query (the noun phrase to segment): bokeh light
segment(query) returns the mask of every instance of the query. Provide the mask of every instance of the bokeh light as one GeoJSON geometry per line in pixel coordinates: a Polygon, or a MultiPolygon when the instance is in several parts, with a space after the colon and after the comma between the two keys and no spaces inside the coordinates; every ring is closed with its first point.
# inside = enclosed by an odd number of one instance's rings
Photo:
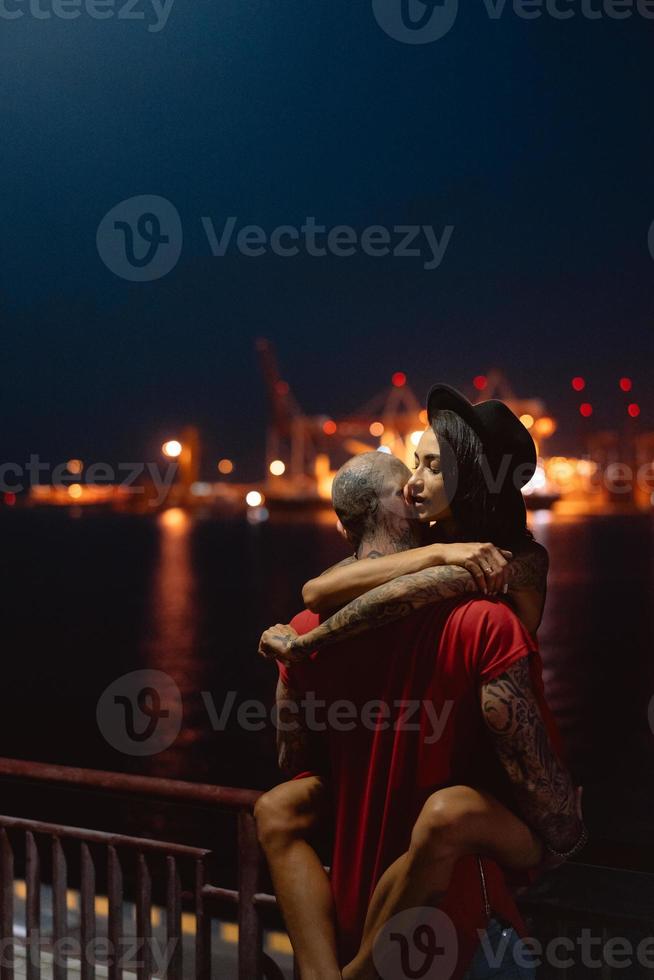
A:
{"type": "Polygon", "coordinates": [[[167,440],[162,447],[162,451],[164,455],[170,458],[176,458],[180,456],[182,451],[182,446],[180,442],[176,440],[167,440]]]}

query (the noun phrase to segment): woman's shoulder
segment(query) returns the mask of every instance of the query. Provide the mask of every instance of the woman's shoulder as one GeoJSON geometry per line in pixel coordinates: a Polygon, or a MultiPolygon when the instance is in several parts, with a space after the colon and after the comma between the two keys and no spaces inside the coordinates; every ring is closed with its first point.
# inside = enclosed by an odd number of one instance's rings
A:
{"type": "Polygon", "coordinates": [[[532,589],[538,592],[544,592],[546,588],[549,565],[549,555],[547,549],[532,537],[520,542],[518,547],[514,548],[514,554],[511,562],[510,589],[532,589]]]}

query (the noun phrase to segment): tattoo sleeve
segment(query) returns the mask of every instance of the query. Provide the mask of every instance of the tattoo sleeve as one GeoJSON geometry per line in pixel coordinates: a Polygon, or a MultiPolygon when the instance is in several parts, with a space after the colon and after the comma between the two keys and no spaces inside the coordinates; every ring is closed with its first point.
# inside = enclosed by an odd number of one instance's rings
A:
{"type": "Polygon", "coordinates": [[[575,788],[570,774],[557,755],[551,743],[533,692],[528,658],[524,657],[502,675],[482,686],[481,693],[482,713],[500,761],[512,784],[517,804],[524,819],[546,844],[560,851],[567,851],[574,845],[582,830],[576,807],[575,788]]]}
{"type": "Polygon", "coordinates": [[[429,604],[478,591],[477,586],[469,572],[459,566],[439,566],[396,578],[368,592],[349,603],[314,629],[293,641],[294,649],[306,652],[312,651],[405,617],[415,610],[429,604]]]}
{"type": "Polygon", "coordinates": [[[509,564],[509,586],[511,590],[532,590],[544,594],[547,588],[547,578],[549,567],[549,558],[547,550],[534,541],[526,550],[517,554],[509,564]]]}
{"type": "Polygon", "coordinates": [[[279,767],[287,776],[292,777],[304,771],[321,767],[325,761],[317,741],[317,734],[308,730],[302,711],[301,695],[285,683],[280,676],[276,691],[276,702],[277,750],[279,767]]]}

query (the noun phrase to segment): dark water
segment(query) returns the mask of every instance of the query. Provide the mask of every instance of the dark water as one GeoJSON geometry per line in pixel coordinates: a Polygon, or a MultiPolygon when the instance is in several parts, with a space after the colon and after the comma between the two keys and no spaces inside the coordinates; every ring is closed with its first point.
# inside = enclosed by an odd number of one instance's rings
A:
{"type": "MultiPolygon", "coordinates": [[[[276,670],[255,656],[260,629],[276,621],[287,621],[298,608],[301,584],[314,573],[343,556],[341,544],[330,524],[251,525],[212,518],[194,520],[177,511],[158,518],[42,510],[0,513],[4,641],[0,755],[243,786],[264,787],[277,781],[272,730],[244,732],[233,715],[239,703],[252,698],[272,703],[276,670]],[[97,702],[105,688],[119,676],[144,667],[165,671],[177,684],[183,696],[184,720],[180,735],[168,750],[144,759],[124,755],[102,737],[96,721],[97,702]],[[235,692],[235,708],[224,730],[214,731],[202,690],[219,712],[228,693],[235,692]]],[[[650,841],[654,826],[654,738],[647,714],[654,690],[652,587],[653,583],[653,522],[647,516],[565,519],[544,517],[534,526],[538,538],[549,548],[552,561],[549,600],[541,637],[548,696],[561,725],[575,773],[584,784],[591,828],[605,838],[634,843],[650,841]]]]}

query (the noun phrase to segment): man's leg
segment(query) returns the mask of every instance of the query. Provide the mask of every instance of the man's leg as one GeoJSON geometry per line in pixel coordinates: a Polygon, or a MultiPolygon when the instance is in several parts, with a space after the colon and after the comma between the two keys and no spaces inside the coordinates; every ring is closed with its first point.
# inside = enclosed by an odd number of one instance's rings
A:
{"type": "Polygon", "coordinates": [[[259,799],[255,808],[258,836],[267,858],[275,891],[293,947],[301,980],[341,980],[336,947],[334,907],[330,882],[318,854],[306,839],[328,813],[327,792],[323,781],[317,777],[308,777],[279,785],[259,799]]]}
{"type": "Polygon", "coordinates": [[[388,919],[405,910],[439,903],[447,892],[457,860],[465,854],[478,853],[492,857],[505,867],[522,870],[538,865],[542,855],[542,845],[524,823],[492,797],[468,787],[451,787],[433,794],[426,803],[413,829],[409,850],[399,857],[387,870],[380,880],[371,901],[360,950],[355,958],[343,971],[344,980],[373,980],[377,975],[371,958],[376,935],[388,919]]]}

